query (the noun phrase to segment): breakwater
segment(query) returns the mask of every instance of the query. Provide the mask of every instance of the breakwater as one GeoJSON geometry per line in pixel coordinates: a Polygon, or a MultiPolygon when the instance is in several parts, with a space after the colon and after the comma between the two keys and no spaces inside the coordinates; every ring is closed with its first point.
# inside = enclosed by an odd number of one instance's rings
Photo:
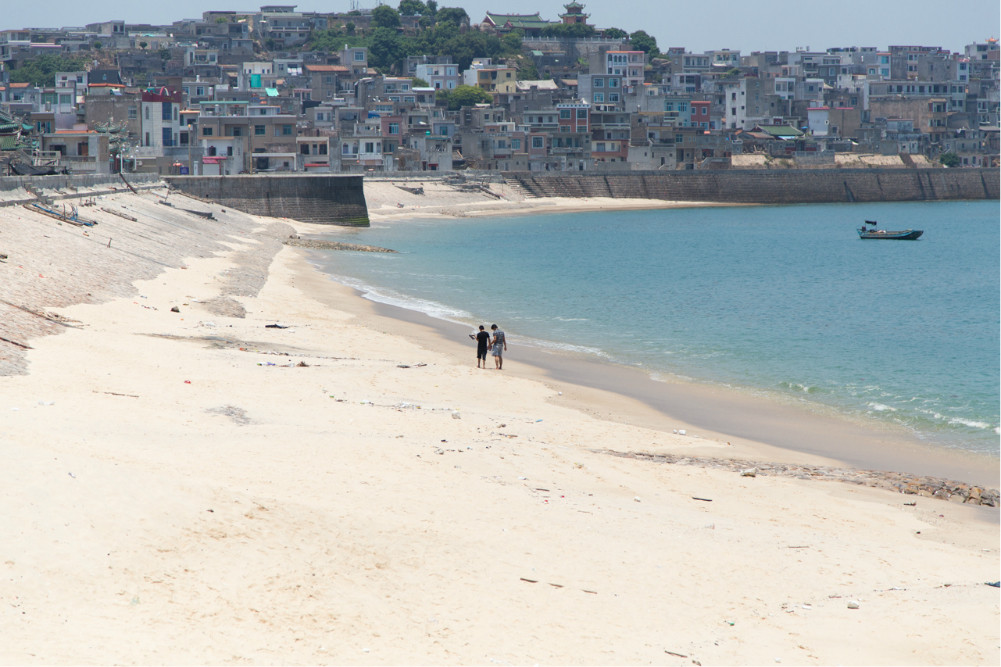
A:
{"type": "Polygon", "coordinates": [[[577,173],[541,174],[522,172],[504,173],[504,180],[530,197],[605,197],[757,204],[831,203],[844,202],[917,201],[996,199],[1000,198],[998,169],[901,169],[728,170],[714,171],[629,172],[609,174],[577,173]]]}
{"type": "Polygon", "coordinates": [[[285,217],[313,223],[355,226],[368,226],[369,220],[361,176],[297,174],[293,175],[184,176],[167,176],[163,179],[174,189],[184,194],[204,199],[251,214],[275,217],[285,217]]]}

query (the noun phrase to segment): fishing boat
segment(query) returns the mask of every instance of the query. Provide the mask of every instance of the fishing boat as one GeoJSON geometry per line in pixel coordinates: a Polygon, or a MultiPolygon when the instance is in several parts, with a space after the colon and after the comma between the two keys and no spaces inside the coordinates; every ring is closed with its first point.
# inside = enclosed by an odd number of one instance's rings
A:
{"type": "Polygon", "coordinates": [[[865,240],[870,239],[903,240],[916,240],[923,234],[923,230],[915,230],[911,229],[896,231],[878,229],[876,221],[865,220],[864,225],[857,230],[860,238],[865,240]]]}

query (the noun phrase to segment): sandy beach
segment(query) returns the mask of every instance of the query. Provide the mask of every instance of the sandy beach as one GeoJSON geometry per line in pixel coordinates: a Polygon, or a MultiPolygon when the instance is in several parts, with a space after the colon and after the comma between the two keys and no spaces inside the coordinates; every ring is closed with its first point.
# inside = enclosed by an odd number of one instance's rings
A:
{"type": "MultiPolygon", "coordinates": [[[[282,244],[286,238],[332,232],[328,227],[252,216],[188,198],[157,188],[95,196],[79,213],[99,224],[80,228],[13,205],[0,211],[0,437],[3,519],[0,523],[0,664],[999,664],[999,588],[999,544],[998,509],[843,481],[845,460],[760,439],[729,439],[628,395],[564,379],[512,352],[503,372],[476,369],[472,347],[437,326],[375,306],[311,268],[308,250],[282,244]]],[[[494,196],[426,190],[419,196],[382,182],[365,189],[373,219],[405,219],[402,213],[464,215],[653,205],[644,201],[529,201],[499,186],[494,196]]]]}

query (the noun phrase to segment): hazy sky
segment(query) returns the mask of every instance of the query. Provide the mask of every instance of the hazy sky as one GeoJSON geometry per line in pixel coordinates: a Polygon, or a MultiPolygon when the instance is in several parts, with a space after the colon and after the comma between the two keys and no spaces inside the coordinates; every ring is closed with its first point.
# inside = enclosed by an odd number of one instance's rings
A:
{"type": "MultiPolygon", "coordinates": [[[[583,0],[592,24],[601,27],[618,27],[630,32],[643,29],[655,37],[661,49],[677,45],[694,52],[723,48],[738,49],[746,53],[756,50],[795,50],[798,46],[821,50],[836,46],[928,45],[959,51],[967,44],[1000,36],[1001,12],[998,0],[973,0],[954,4],[941,0],[836,0],[828,2],[761,0],[583,0]]],[[[296,4],[300,11],[347,11],[355,4],[362,9],[375,7],[377,0],[173,0],[149,3],[135,0],[1,0],[0,28],[81,26],[87,23],[116,19],[132,23],[168,24],[183,18],[196,18],[209,9],[253,11],[265,4],[296,4]]],[[[464,7],[474,22],[482,21],[487,10],[512,13],[540,12],[543,18],[555,21],[567,0],[439,0],[439,5],[464,7]]],[[[388,0],[384,3],[396,7],[399,0],[388,0]]]]}

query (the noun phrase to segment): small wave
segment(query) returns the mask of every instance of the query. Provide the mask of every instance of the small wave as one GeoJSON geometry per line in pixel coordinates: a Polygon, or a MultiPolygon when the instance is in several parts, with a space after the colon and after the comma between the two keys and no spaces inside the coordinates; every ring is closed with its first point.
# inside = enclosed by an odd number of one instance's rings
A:
{"type": "Polygon", "coordinates": [[[520,339],[520,343],[531,345],[536,347],[564,352],[570,352],[591,355],[606,359],[610,358],[608,354],[603,350],[599,348],[571,344],[532,338],[530,339],[520,339]]]}
{"type": "Polygon", "coordinates": [[[986,430],[991,428],[991,425],[987,423],[979,421],[965,419],[956,417],[957,418],[951,418],[947,420],[949,424],[966,426],[975,429],[986,430]]]}
{"type": "Polygon", "coordinates": [[[893,407],[878,403],[871,402],[867,404],[870,409],[876,412],[897,412],[897,409],[893,407]]]}
{"type": "Polygon", "coordinates": [[[794,392],[809,394],[821,393],[823,390],[817,386],[807,385],[801,383],[787,382],[783,381],[778,383],[779,388],[786,390],[790,390],[794,392]]]}
{"type": "Polygon", "coordinates": [[[350,277],[338,275],[330,275],[338,282],[359,291],[363,297],[371,301],[423,313],[434,318],[452,322],[462,323],[469,320],[472,316],[468,312],[433,301],[380,290],[367,283],[350,277]]]}

